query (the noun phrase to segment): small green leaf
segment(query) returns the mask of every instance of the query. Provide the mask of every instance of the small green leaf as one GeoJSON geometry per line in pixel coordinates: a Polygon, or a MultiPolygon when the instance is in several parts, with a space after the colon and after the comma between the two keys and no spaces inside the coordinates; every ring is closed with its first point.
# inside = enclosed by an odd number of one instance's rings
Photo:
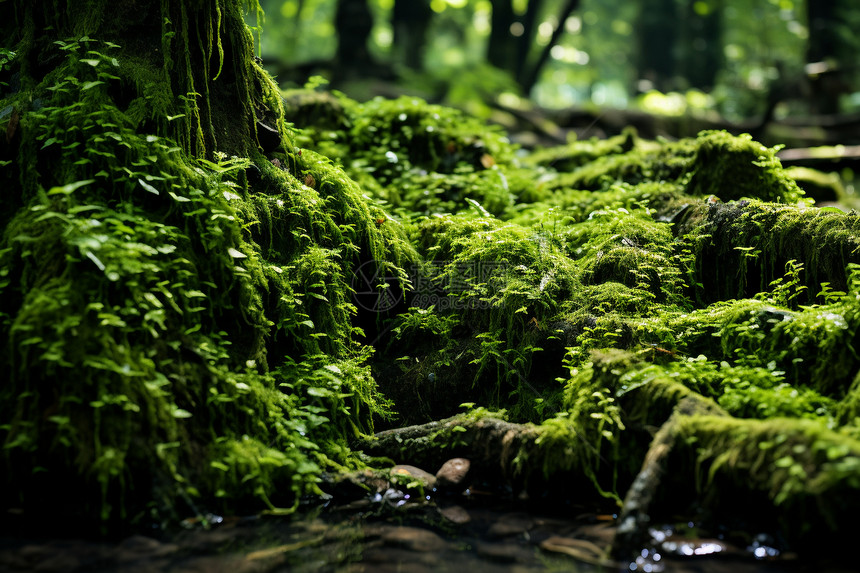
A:
{"type": "Polygon", "coordinates": [[[310,387],[307,391],[309,395],[317,397],[329,397],[334,394],[329,390],[324,388],[310,387]]]}
{"type": "Polygon", "coordinates": [[[143,188],[147,191],[156,195],[160,194],[158,190],[154,187],[148,183],[141,179],[138,179],[138,181],[143,188]]]}

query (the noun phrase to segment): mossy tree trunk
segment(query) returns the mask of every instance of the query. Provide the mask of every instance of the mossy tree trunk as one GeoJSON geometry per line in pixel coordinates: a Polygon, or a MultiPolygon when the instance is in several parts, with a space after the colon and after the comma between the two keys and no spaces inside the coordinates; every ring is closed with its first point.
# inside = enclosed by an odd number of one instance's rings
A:
{"type": "Polygon", "coordinates": [[[35,520],[42,511],[83,515],[83,521],[172,519],[208,507],[243,504],[291,507],[301,494],[313,491],[323,467],[353,463],[340,442],[372,427],[372,417],[386,410],[365,367],[368,351],[356,342],[348,294],[353,267],[365,256],[384,266],[407,250],[391,228],[378,229],[379,212],[342,173],[312,152],[296,153],[288,137],[278,88],[255,60],[253,35],[243,19],[260,11],[256,0],[20,0],[0,3],[0,126],[5,134],[0,159],[0,270],[0,361],[5,378],[0,390],[1,506],[21,508],[35,520]]]}

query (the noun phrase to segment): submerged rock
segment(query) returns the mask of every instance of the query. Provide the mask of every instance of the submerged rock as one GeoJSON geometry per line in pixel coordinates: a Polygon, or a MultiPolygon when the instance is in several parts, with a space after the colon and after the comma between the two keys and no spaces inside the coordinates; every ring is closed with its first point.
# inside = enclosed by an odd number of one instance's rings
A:
{"type": "Polygon", "coordinates": [[[437,552],[442,550],[447,546],[447,542],[437,534],[426,529],[402,526],[402,527],[387,528],[382,534],[381,538],[387,544],[395,546],[401,546],[417,552],[437,552]]]}

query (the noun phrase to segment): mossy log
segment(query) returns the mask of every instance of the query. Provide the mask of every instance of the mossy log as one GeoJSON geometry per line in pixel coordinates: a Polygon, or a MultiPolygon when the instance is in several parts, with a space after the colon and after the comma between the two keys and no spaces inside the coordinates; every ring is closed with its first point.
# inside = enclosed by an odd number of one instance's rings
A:
{"type": "Polygon", "coordinates": [[[449,458],[459,456],[468,458],[471,462],[472,473],[484,477],[497,475],[499,485],[518,482],[522,484],[522,471],[517,470],[517,459],[523,451],[531,450],[540,436],[540,430],[533,426],[511,423],[499,418],[488,416],[457,415],[441,420],[379,432],[356,443],[357,447],[372,455],[395,457],[397,462],[435,469],[449,458]]]}

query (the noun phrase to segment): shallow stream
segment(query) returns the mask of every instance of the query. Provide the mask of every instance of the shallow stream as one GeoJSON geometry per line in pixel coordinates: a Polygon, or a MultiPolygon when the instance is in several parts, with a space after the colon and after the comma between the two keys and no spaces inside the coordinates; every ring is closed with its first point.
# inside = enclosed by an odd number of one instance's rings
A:
{"type": "Polygon", "coordinates": [[[257,515],[238,519],[209,515],[206,523],[198,518],[184,521],[182,528],[172,532],[154,531],[149,535],[136,534],[109,542],[74,538],[74,524],[68,524],[69,538],[14,535],[6,526],[0,539],[0,571],[91,572],[141,573],[150,571],[225,573],[292,571],[299,572],[427,572],[452,571],[457,573],[562,571],[569,572],[610,572],[633,571],[678,573],[707,572],[720,573],[847,572],[855,569],[826,562],[824,547],[821,559],[812,564],[779,549],[777,542],[764,534],[742,544],[728,532],[711,537],[702,536],[693,523],[653,528],[650,543],[635,560],[620,562],[607,560],[604,556],[614,534],[617,516],[569,506],[550,512],[530,512],[526,501],[507,501],[476,492],[450,499],[416,500],[395,489],[347,504],[313,508],[292,516],[257,515]]]}

